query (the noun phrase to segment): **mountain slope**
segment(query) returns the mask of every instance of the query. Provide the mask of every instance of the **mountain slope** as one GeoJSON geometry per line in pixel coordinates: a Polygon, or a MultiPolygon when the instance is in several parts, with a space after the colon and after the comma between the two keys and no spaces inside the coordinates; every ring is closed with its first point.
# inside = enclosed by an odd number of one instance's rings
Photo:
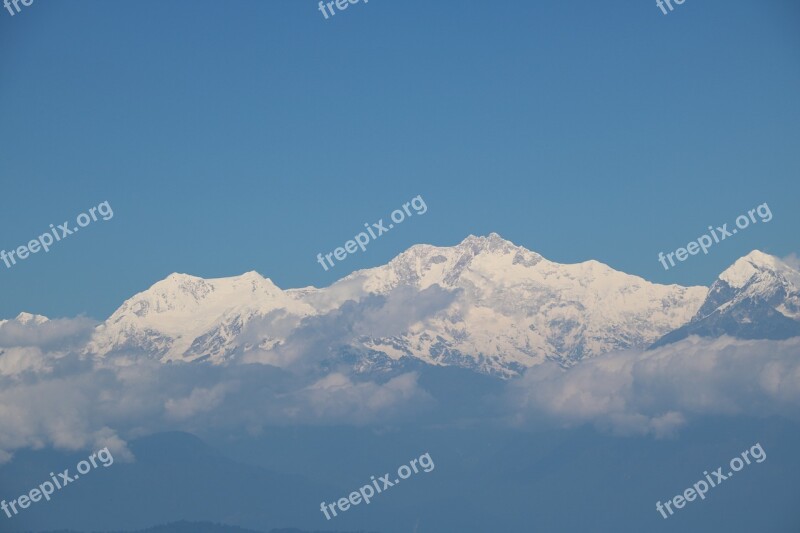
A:
{"type": "Polygon", "coordinates": [[[779,259],[756,250],[738,260],[720,275],[711,287],[706,300],[689,323],[666,335],[652,346],[656,347],[678,341],[690,335],[713,337],[727,335],[743,339],[767,339],[780,340],[800,335],[800,273],[779,259]]]}

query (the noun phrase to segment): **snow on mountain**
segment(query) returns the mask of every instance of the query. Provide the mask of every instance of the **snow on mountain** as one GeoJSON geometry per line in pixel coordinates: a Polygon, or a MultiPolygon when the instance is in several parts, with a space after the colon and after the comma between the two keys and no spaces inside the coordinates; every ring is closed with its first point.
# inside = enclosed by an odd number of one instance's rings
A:
{"type": "Polygon", "coordinates": [[[409,330],[398,335],[363,339],[365,346],[393,357],[410,356],[434,364],[466,366],[483,372],[509,375],[549,358],[566,365],[615,349],[642,346],[687,322],[696,311],[707,292],[707,288],[658,285],[617,271],[596,261],[565,265],[548,261],[540,255],[513,244],[493,233],[487,237],[471,236],[455,247],[414,246],[384,266],[354,273],[331,287],[358,285],[362,292],[384,294],[404,285],[419,291],[436,285],[456,293],[456,299],[445,309],[412,325],[409,330]]]}
{"type": "Polygon", "coordinates": [[[224,361],[237,346],[237,337],[247,323],[254,318],[268,315],[301,317],[316,313],[314,309],[290,292],[283,291],[270,280],[253,271],[240,276],[228,278],[210,279],[175,273],[128,300],[98,328],[88,348],[89,353],[104,355],[119,352],[144,352],[163,361],[209,359],[216,362],[224,361]]]}
{"type": "MultiPolygon", "coordinates": [[[[40,325],[44,323],[49,321],[49,318],[42,315],[28,313],[26,312],[21,312],[13,320],[21,324],[26,325],[40,325]]],[[[7,322],[7,320],[2,320],[0,324],[7,322]]]]}
{"type": "Polygon", "coordinates": [[[282,290],[253,271],[235,278],[206,279],[175,273],[125,302],[97,331],[88,350],[97,355],[137,352],[165,361],[208,359],[218,364],[254,348],[264,351],[287,349],[287,343],[297,342],[294,327],[313,328],[315,321],[380,301],[374,317],[366,313],[350,331],[337,333],[329,348],[339,350],[349,358],[364,356],[398,362],[410,358],[437,365],[456,365],[494,374],[511,375],[549,358],[566,365],[615,349],[644,346],[686,323],[697,312],[709,289],[654,284],[593,261],[567,265],[552,262],[493,233],[487,237],[470,236],[454,247],[414,246],[385,265],[352,273],[329,287],[282,290]],[[249,323],[258,325],[259,339],[241,335],[249,323]],[[407,323],[393,318],[401,314],[407,323]]]}
{"type": "Polygon", "coordinates": [[[22,325],[40,325],[44,323],[49,321],[49,319],[42,315],[33,314],[25,312],[21,312],[13,319],[0,319],[0,328],[5,324],[9,324],[14,323],[22,325]]]}
{"type": "Polygon", "coordinates": [[[746,339],[784,339],[800,335],[800,272],[779,259],[756,250],[737,261],[720,275],[711,287],[704,303],[689,323],[659,340],[653,347],[678,341],[692,334],[707,337],[726,335],[746,339]]]}

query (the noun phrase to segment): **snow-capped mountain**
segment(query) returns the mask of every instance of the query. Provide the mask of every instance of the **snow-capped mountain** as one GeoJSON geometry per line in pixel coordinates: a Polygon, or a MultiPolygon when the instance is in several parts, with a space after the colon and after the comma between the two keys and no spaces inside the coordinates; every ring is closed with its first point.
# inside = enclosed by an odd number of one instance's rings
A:
{"type": "Polygon", "coordinates": [[[104,355],[119,353],[142,353],[164,361],[177,360],[200,360],[209,358],[217,363],[224,360],[237,348],[237,338],[252,318],[271,316],[275,321],[282,320],[295,324],[300,318],[318,313],[316,309],[302,301],[302,291],[283,291],[268,279],[255,272],[249,272],[240,276],[216,279],[207,279],[175,273],[126,301],[98,328],[88,348],[89,353],[104,355]]]}
{"type": "Polygon", "coordinates": [[[561,265],[492,234],[487,237],[470,236],[455,247],[414,246],[383,266],[355,272],[326,288],[281,289],[253,271],[238,277],[207,280],[176,273],[129,299],[96,331],[88,352],[101,356],[122,353],[143,353],[164,361],[208,359],[218,364],[238,357],[277,364],[305,350],[315,350],[315,356],[361,358],[391,363],[411,359],[438,365],[456,365],[494,374],[511,375],[549,358],[566,365],[616,349],[645,346],[689,321],[696,314],[709,290],[704,287],[663,286],[617,271],[597,261],[561,265]]]}
{"type": "Polygon", "coordinates": [[[485,372],[513,373],[549,358],[566,365],[615,349],[641,346],[686,322],[699,306],[707,292],[707,288],[658,285],[617,271],[596,261],[567,265],[551,262],[541,256],[492,234],[488,237],[469,237],[455,247],[414,246],[384,266],[354,273],[335,284],[356,284],[363,293],[385,294],[400,287],[410,287],[419,292],[437,285],[453,293],[453,301],[446,308],[413,324],[404,332],[390,336],[373,336],[362,340],[364,345],[393,357],[410,356],[435,364],[466,366],[485,372]]]}
{"type": "Polygon", "coordinates": [[[10,320],[4,319],[0,321],[0,326],[9,323],[15,323],[23,325],[40,325],[44,323],[49,321],[49,319],[43,315],[33,314],[25,312],[20,312],[14,319],[10,320]]]}
{"type": "Polygon", "coordinates": [[[691,335],[714,337],[726,335],[744,339],[784,339],[800,335],[800,272],[779,259],[756,250],[736,261],[731,267],[724,271],[712,285],[705,301],[690,322],[656,342],[653,347],[675,342],[691,335]]]}

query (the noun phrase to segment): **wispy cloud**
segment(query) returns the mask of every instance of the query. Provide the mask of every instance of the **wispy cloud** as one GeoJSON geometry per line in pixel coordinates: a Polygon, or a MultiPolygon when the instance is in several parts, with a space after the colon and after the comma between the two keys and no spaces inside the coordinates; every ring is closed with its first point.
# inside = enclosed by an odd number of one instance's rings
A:
{"type": "Polygon", "coordinates": [[[796,253],[792,253],[787,256],[782,258],[783,263],[784,262],[796,270],[800,270],[800,258],[796,253]]]}

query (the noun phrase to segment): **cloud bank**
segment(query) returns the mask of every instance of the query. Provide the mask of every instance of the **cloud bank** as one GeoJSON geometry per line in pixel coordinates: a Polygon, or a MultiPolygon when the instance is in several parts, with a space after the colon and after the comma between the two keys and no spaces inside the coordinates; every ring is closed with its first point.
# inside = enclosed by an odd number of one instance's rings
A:
{"type": "MultiPolygon", "coordinates": [[[[359,374],[346,359],[330,365],[331,346],[324,341],[335,330],[342,344],[370,329],[412,320],[440,307],[451,295],[431,290],[427,298],[404,311],[404,294],[396,294],[396,303],[377,300],[351,306],[327,316],[307,320],[291,351],[264,350],[264,360],[236,359],[225,365],[202,363],[163,363],[138,355],[92,359],[78,348],[92,326],[84,318],[0,331],[0,463],[9,460],[16,449],[50,447],[72,450],[108,447],[123,459],[131,459],[125,440],[158,431],[181,430],[196,433],[222,431],[232,434],[256,434],[274,427],[293,425],[368,425],[410,421],[439,402],[420,385],[420,374],[399,368],[359,374]],[[371,313],[373,322],[360,319],[371,313]]],[[[530,367],[523,376],[503,383],[505,401],[491,400],[480,416],[488,426],[500,418],[522,426],[554,423],[565,426],[588,424],[620,434],[665,437],[675,434],[695,416],[781,416],[796,420],[800,417],[800,338],[778,341],[690,338],[652,351],[635,350],[615,352],[587,360],[567,370],[551,363],[530,367]]],[[[448,401],[461,404],[460,397],[481,398],[481,390],[447,389],[448,401]]]]}
{"type": "Polygon", "coordinates": [[[794,419],[800,418],[800,337],[784,341],[746,341],[729,338],[709,339],[691,338],[650,351],[634,350],[610,353],[582,363],[568,370],[549,364],[532,367],[518,380],[510,384],[509,397],[517,424],[529,424],[549,420],[568,426],[587,423],[622,434],[637,434],[661,437],[672,435],[693,416],[717,415],[728,416],[782,416],[794,419]]]}
{"type": "MultiPolygon", "coordinates": [[[[235,361],[227,366],[202,363],[161,363],[138,354],[97,359],[88,357],[80,348],[94,324],[80,318],[0,329],[0,463],[8,461],[16,449],[51,447],[70,450],[109,448],[123,459],[132,457],[124,444],[127,439],[158,431],[181,430],[192,432],[217,431],[257,433],[271,426],[312,424],[321,425],[364,425],[391,417],[398,419],[409,417],[433,400],[418,386],[418,374],[411,372],[396,372],[377,377],[367,377],[343,368],[325,370],[317,365],[298,365],[282,368],[268,364],[235,361]]],[[[306,353],[321,349],[322,345],[317,341],[309,344],[297,357],[320,359],[306,353]]]]}

